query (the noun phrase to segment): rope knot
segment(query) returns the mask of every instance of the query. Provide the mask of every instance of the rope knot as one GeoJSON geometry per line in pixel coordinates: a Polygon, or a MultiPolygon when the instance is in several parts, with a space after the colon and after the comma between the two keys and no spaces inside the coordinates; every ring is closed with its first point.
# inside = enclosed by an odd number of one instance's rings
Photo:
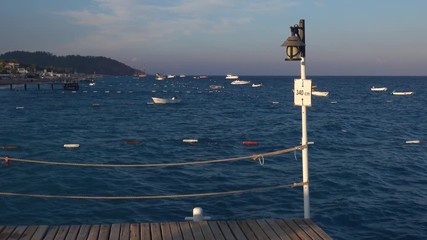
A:
{"type": "Polygon", "coordinates": [[[256,155],[252,156],[252,160],[257,161],[258,161],[261,166],[263,166],[265,162],[264,156],[260,154],[258,155],[256,155]]]}
{"type": "Polygon", "coordinates": [[[10,159],[8,158],[10,157],[6,156],[2,159],[4,159],[3,164],[4,166],[8,166],[9,164],[10,159]]]}

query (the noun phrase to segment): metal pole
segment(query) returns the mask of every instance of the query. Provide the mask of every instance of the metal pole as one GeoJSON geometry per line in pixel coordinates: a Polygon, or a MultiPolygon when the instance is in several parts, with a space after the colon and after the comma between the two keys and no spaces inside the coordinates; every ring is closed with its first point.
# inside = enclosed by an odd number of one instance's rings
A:
{"type": "MultiPolygon", "coordinates": [[[[304,185],[303,185],[304,207],[304,218],[309,220],[310,216],[310,208],[309,185],[309,180],[308,157],[308,151],[307,128],[307,124],[306,107],[304,104],[302,107],[301,105],[302,121],[302,135],[301,144],[306,146],[306,147],[302,149],[302,161],[303,181],[304,185]]],[[[306,79],[306,76],[305,61],[303,56],[301,59],[301,78],[302,80],[306,79]]]]}

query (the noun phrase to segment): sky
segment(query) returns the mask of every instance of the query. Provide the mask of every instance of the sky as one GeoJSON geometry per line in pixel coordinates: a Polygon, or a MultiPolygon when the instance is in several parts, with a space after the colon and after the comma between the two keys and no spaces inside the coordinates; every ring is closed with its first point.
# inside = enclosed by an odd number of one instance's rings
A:
{"type": "Polygon", "coordinates": [[[285,62],[285,48],[280,46],[290,35],[290,26],[298,24],[300,19],[305,19],[306,31],[306,75],[338,75],[427,76],[427,5],[426,0],[72,0],[15,0],[2,2],[0,9],[0,53],[17,50],[32,51],[45,51],[57,55],[106,56],[151,74],[158,72],[166,74],[211,75],[224,75],[228,73],[243,75],[299,75],[299,62],[285,62]]]}

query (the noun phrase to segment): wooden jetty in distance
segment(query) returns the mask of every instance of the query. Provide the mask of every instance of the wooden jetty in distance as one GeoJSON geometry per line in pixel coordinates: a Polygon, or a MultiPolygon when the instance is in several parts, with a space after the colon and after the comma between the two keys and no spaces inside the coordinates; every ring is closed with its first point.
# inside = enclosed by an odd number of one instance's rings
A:
{"type": "Polygon", "coordinates": [[[152,223],[99,224],[97,225],[67,225],[49,226],[45,225],[17,226],[0,226],[0,240],[99,240],[206,240],[240,240],[263,239],[267,240],[271,239],[302,240],[328,240],[332,239],[317,225],[309,219],[299,220],[279,220],[261,219],[259,220],[238,220],[216,221],[204,221],[196,222],[190,221],[174,222],[152,223]]]}
{"type": "Polygon", "coordinates": [[[27,85],[37,85],[37,89],[40,90],[43,84],[49,85],[52,90],[54,89],[54,85],[61,85],[61,89],[64,88],[64,90],[78,90],[78,83],[84,81],[90,81],[95,79],[99,77],[99,75],[93,76],[95,75],[77,75],[79,76],[61,77],[37,78],[14,78],[0,79],[0,85],[9,85],[11,91],[14,85],[18,85],[23,86],[24,90],[27,90],[27,85]]]}

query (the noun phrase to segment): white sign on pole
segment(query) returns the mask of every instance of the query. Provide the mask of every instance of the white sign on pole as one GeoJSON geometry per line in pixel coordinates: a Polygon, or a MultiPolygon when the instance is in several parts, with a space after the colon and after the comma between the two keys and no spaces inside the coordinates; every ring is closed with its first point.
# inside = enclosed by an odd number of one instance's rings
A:
{"type": "Polygon", "coordinates": [[[311,107],[311,99],[312,85],[312,81],[308,79],[294,79],[294,105],[297,106],[304,106],[311,107]]]}

